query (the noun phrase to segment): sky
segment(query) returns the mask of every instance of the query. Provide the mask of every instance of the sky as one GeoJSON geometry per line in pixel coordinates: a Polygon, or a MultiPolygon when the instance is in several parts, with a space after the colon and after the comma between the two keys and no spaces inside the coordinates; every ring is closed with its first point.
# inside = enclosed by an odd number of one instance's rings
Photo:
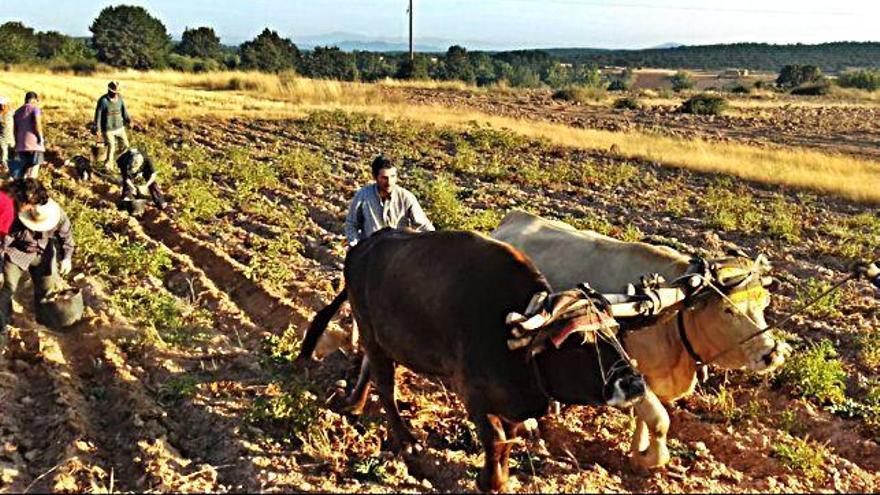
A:
{"type": "MultiPolygon", "coordinates": [[[[606,48],[645,48],[665,43],[700,44],[743,42],[796,43],[818,43],[832,41],[880,41],[880,0],[745,0],[725,1],[675,0],[414,0],[416,39],[437,38],[473,47],[479,45],[488,48],[585,47],[606,48]]],[[[178,39],[184,28],[206,25],[214,28],[225,44],[236,44],[252,38],[267,26],[294,40],[335,32],[356,33],[372,38],[404,39],[408,34],[407,0],[125,0],[126,4],[143,6],[166,25],[173,38],[178,39]]],[[[18,20],[39,30],[57,30],[69,35],[88,36],[88,26],[103,8],[121,2],[78,0],[0,0],[0,22],[18,20]]]]}

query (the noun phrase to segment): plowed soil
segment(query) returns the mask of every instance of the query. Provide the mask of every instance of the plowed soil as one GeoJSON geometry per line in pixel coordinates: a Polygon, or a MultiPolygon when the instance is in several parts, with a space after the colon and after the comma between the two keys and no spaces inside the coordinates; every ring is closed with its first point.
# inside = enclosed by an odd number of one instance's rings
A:
{"type": "MultiPolygon", "coordinates": [[[[445,386],[400,369],[398,376],[405,417],[425,445],[423,453],[397,458],[385,450],[385,422],[375,397],[359,419],[344,414],[340,399],[356,375],[359,360],[348,339],[351,318],[344,309],[318,350],[323,360],[307,370],[293,370],[277,339],[295,343],[315,312],[326,304],[341,284],[344,217],[348,200],[368,176],[367,165],[378,152],[402,159],[403,186],[423,191],[424,182],[448,172],[466,216],[518,207],[565,219],[606,218],[610,235],[639,237],[703,255],[718,255],[731,246],[768,254],[782,280],[767,316],[773,321],[796,306],[797,290],[807,279],[835,280],[845,275],[850,258],[826,247],[841,243],[827,228],[875,211],[856,203],[631,162],[612,156],[522,142],[498,153],[508,173],[490,175],[454,165],[458,140],[476,140],[475,136],[323,113],[304,120],[276,121],[211,120],[146,124],[134,133],[133,141],[159,146],[162,177],[174,209],[167,213],[152,209],[136,220],[113,208],[120,191],[112,175],[78,183],[64,159],[87,150],[77,123],[58,123],[51,141],[59,145],[44,173],[57,195],[109,216],[113,226],[106,233],[166,254],[171,262],[162,275],[132,282],[205,314],[208,322],[186,339],[141,342],[150,325],[127,318],[113,295],[124,283],[78,261],[88,308],[84,321],[60,334],[37,324],[31,316],[28,286],[21,289],[7,354],[0,362],[0,489],[4,491],[277,491],[388,492],[474,491],[482,454],[460,403],[445,386]],[[703,200],[715,187],[731,188],[760,210],[780,199],[801,206],[802,231],[797,241],[775,238],[767,229],[721,228],[711,220],[703,200]],[[246,184],[223,173],[195,175],[195,157],[217,164],[243,151],[246,164],[280,167],[278,157],[300,150],[318,158],[326,175],[280,175],[275,183],[260,186],[240,203],[246,184]],[[225,206],[215,215],[182,223],[180,213],[186,193],[174,185],[190,176],[200,178],[225,206]],[[525,180],[518,170],[523,163],[591,169],[596,178],[571,182],[525,180]],[[254,265],[263,242],[281,239],[291,233],[297,249],[275,253],[268,271],[254,265]],[[293,397],[286,407],[266,408],[267,399],[293,397]],[[272,209],[254,214],[258,198],[267,200],[272,209]],[[685,204],[671,207],[672,196],[685,204]]],[[[649,474],[632,471],[625,458],[633,421],[626,411],[572,406],[541,420],[541,436],[514,449],[511,492],[790,492],[823,491],[874,492],[880,487],[880,446],[875,433],[858,419],[846,419],[798,395],[784,384],[740,371],[714,369],[695,395],[670,406],[672,461],[668,468],[649,474]],[[773,448],[797,438],[825,447],[825,456],[811,473],[780,458],[773,448]],[[732,407],[718,406],[721,393],[730,394],[732,407]]],[[[609,129],[663,125],[679,133],[778,145],[836,146],[839,151],[876,156],[876,149],[843,143],[862,133],[877,142],[877,114],[848,119],[827,136],[817,127],[788,124],[793,117],[832,122],[834,115],[756,118],[747,125],[737,118],[706,121],[654,109],[632,114],[549,102],[544,95],[498,100],[444,91],[407,90],[414,101],[429,101],[499,113],[609,129]]],[[[798,316],[785,326],[794,344],[832,339],[851,378],[848,393],[859,394],[857,378],[877,380],[880,371],[864,362],[860,337],[876,330],[880,321],[875,292],[864,283],[851,284],[831,317],[798,316]]],[[[440,211],[423,198],[436,222],[440,211]]]]}

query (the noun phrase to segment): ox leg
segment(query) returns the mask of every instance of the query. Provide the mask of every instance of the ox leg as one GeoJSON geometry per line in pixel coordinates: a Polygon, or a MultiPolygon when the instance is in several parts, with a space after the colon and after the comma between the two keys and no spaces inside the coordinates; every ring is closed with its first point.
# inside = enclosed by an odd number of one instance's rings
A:
{"type": "Polygon", "coordinates": [[[670,456],[667,445],[667,435],[670,423],[668,414],[654,393],[648,390],[645,396],[635,404],[634,409],[637,419],[637,426],[633,438],[633,443],[631,447],[631,459],[637,467],[645,469],[660,468],[669,462],[670,456]],[[650,439],[646,438],[650,432],[650,439]]]}
{"type": "Polygon", "coordinates": [[[346,400],[347,404],[346,408],[349,413],[354,415],[358,415],[362,414],[364,408],[370,392],[369,369],[369,359],[365,354],[362,359],[360,370],[357,382],[351,393],[346,400]]]}
{"type": "Polygon", "coordinates": [[[506,482],[509,478],[509,458],[512,450],[518,438],[523,425],[522,423],[506,423],[505,425],[506,441],[502,449],[501,457],[499,461],[503,476],[503,480],[506,482]]]}
{"type": "Polygon", "coordinates": [[[395,363],[380,351],[370,353],[369,368],[386,414],[391,434],[391,449],[396,452],[407,451],[416,443],[416,439],[403,422],[397,404],[395,394],[395,363]]]}
{"type": "Polygon", "coordinates": [[[483,492],[498,492],[505,489],[508,477],[508,462],[510,450],[510,446],[507,442],[505,430],[501,421],[497,416],[488,414],[472,415],[472,419],[478,430],[481,442],[484,448],[484,466],[477,479],[478,489],[483,492]]]}

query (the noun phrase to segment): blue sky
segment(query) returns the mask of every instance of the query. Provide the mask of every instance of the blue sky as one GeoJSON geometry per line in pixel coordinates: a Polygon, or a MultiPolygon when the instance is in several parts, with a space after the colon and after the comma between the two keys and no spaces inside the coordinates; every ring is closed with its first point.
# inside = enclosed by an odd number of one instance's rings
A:
{"type": "MultiPolygon", "coordinates": [[[[416,38],[440,38],[471,46],[479,44],[508,48],[566,46],[618,48],[643,48],[669,42],[697,44],[755,41],[776,43],[880,40],[880,0],[740,0],[734,1],[658,0],[416,0],[416,38]]],[[[377,38],[402,38],[407,35],[406,0],[130,0],[124,3],[144,6],[163,21],[176,39],[186,26],[213,26],[225,43],[237,43],[251,38],[268,26],[293,39],[333,32],[357,33],[377,38]]],[[[89,35],[88,27],[103,7],[120,3],[111,1],[33,0],[0,0],[0,21],[19,20],[40,30],[55,30],[74,35],[89,35]]]]}

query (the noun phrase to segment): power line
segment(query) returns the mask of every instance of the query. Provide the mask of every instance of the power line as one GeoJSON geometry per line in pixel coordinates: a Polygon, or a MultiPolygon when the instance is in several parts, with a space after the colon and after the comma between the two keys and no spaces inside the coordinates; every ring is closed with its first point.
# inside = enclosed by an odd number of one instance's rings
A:
{"type": "Polygon", "coordinates": [[[515,2],[545,5],[549,3],[566,5],[600,7],[664,10],[709,12],[724,13],[745,13],[779,15],[798,15],[863,17],[866,12],[822,11],[803,11],[768,9],[756,9],[713,7],[685,6],[664,6],[634,3],[610,3],[591,1],[563,0],[507,0],[515,2]]]}

